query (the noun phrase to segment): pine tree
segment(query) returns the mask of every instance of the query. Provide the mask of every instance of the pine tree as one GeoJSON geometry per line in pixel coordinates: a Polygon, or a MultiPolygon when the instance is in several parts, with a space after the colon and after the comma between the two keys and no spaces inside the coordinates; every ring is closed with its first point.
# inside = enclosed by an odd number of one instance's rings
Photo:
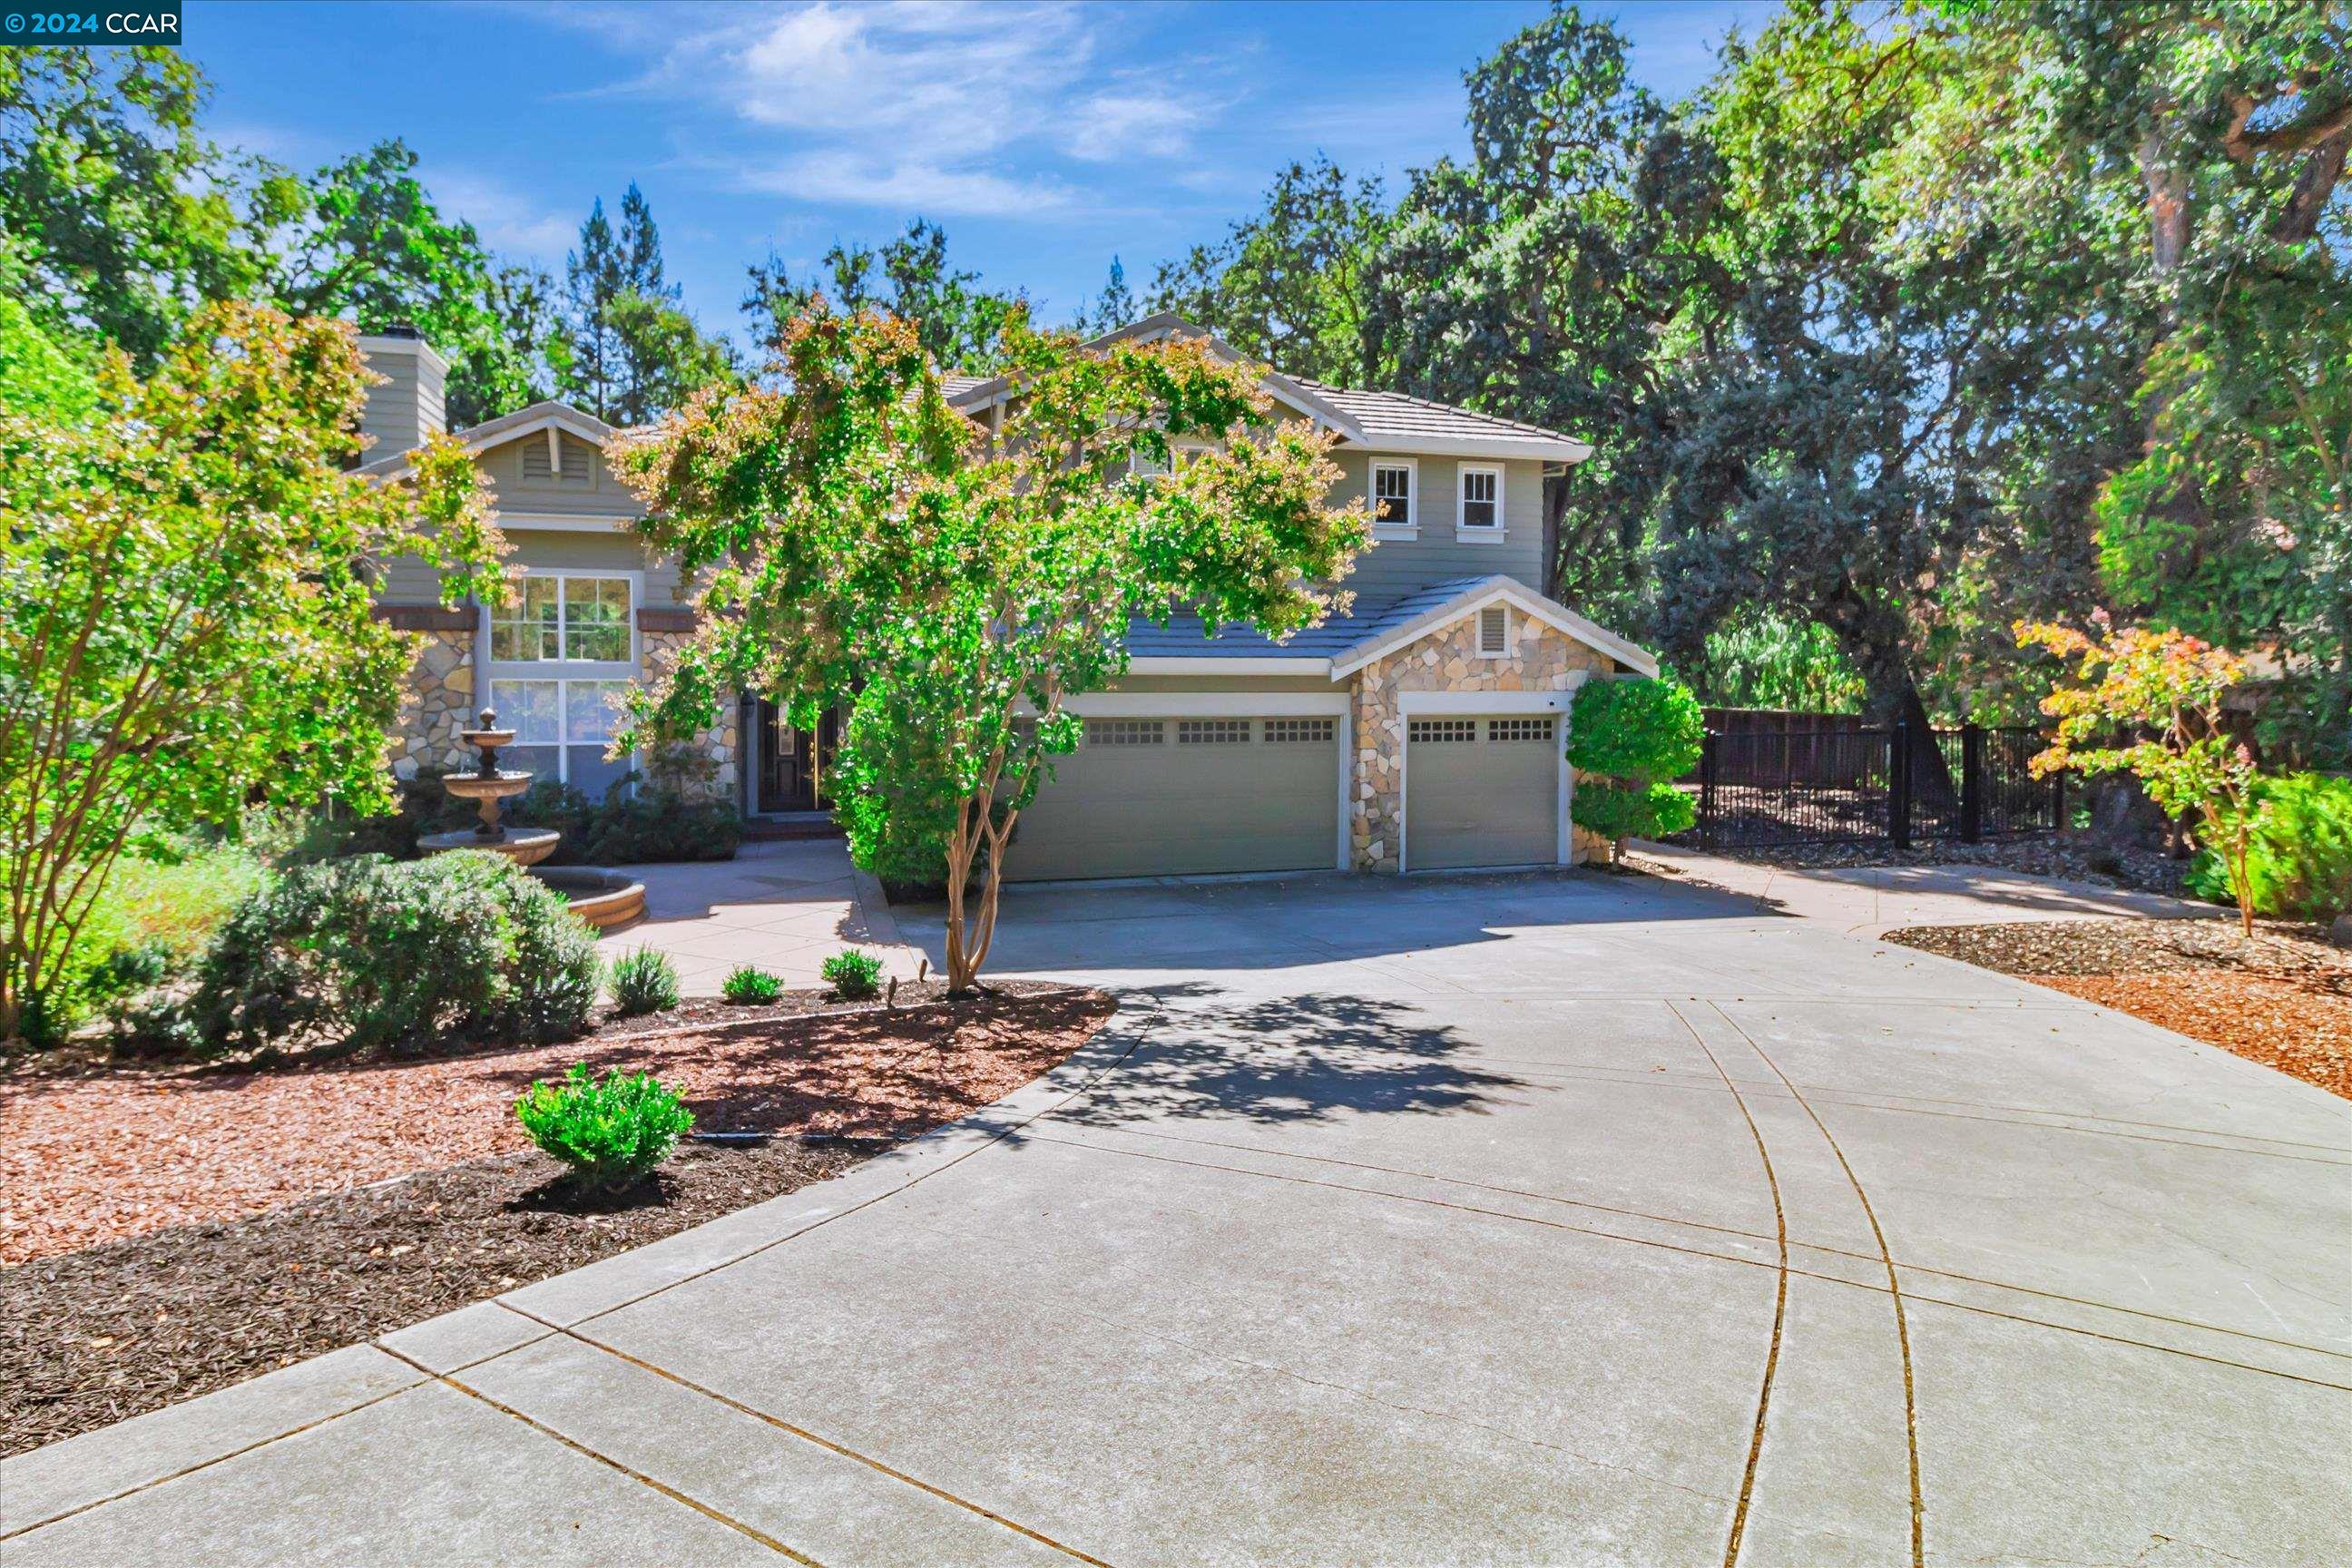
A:
{"type": "Polygon", "coordinates": [[[622,253],[599,196],[581,229],[579,248],[567,255],[566,277],[571,352],[565,391],[586,400],[589,410],[601,419],[608,417],[619,352],[609,319],[609,305],[625,286],[622,253]]]}

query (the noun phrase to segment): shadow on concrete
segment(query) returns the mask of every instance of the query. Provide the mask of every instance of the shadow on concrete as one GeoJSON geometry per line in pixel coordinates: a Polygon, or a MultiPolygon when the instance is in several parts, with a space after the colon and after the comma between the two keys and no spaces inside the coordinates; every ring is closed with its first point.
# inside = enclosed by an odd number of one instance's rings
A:
{"type": "MultiPolygon", "coordinates": [[[[1105,1127],[1129,1121],[1213,1121],[1266,1125],[1307,1122],[1354,1115],[1484,1113],[1536,1087],[1518,1078],[1454,1059],[1467,1042],[1409,1004],[1327,993],[1248,1001],[1213,1011],[1182,1009],[1149,1024],[1150,1036],[1118,1067],[1053,1118],[1057,1121],[1105,1127]]],[[[1148,988],[1147,994],[1167,1002],[1221,994],[1211,985],[1172,984],[1148,988]]]]}

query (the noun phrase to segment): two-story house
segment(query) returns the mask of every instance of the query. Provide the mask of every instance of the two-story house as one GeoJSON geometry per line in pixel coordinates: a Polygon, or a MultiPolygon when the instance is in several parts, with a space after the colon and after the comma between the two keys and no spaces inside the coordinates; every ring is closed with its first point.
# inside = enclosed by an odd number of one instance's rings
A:
{"type": "MultiPolygon", "coordinates": [[[[1353,611],[1278,645],[1245,628],[1206,629],[1196,621],[1129,629],[1130,672],[1116,689],[1074,699],[1086,735],[1023,817],[1006,867],[1011,878],[1042,879],[1320,869],[1388,871],[1567,863],[1583,857],[1568,817],[1573,779],[1563,756],[1565,715],[1576,687],[1596,676],[1656,673],[1651,655],[1541,594],[1543,477],[1590,455],[1584,443],[1549,430],[1391,393],[1356,392],[1268,373],[1263,384],[1281,412],[1334,433],[1342,499],[1368,500],[1377,522],[1351,578],[1353,611]]],[[[425,634],[395,768],[461,763],[455,734],[473,708],[488,704],[520,734],[512,763],[598,793],[627,768],[604,757],[618,684],[645,678],[694,625],[688,588],[632,531],[640,509],[603,461],[612,427],[562,403],[541,403],[460,433],[488,476],[522,578],[520,593],[493,612],[440,609],[429,575],[396,573],[384,586],[380,614],[425,634]]],[[[832,734],[794,731],[771,704],[750,696],[692,742],[714,759],[718,784],[753,818],[824,810],[832,734]]],[[[362,470],[393,482],[406,473],[405,452],[440,426],[442,361],[415,338],[368,337],[362,343],[385,384],[371,390],[366,428],[384,453],[362,470]]],[[[982,423],[1018,390],[1003,378],[950,377],[949,400],[982,423]]],[[[1114,339],[1183,333],[1239,355],[1181,318],[1162,314],[1121,330],[1114,339]]]]}

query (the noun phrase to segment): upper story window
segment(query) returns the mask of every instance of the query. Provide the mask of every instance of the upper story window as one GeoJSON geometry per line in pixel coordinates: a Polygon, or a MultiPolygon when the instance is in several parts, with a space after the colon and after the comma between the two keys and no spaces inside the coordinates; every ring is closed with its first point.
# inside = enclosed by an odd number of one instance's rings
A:
{"type": "Polygon", "coordinates": [[[1372,464],[1370,473],[1370,493],[1375,528],[1378,531],[1408,534],[1414,531],[1417,521],[1414,509],[1415,465],[1402,461],[1379,461],[1372,464]]]}
{"type": "Polygon", "coordinates": [[[1503,531],[1503,473],[1499,468],[1464,466],[1460,469],[1460,510],[1457,524],[1458,532],[1473,536],[1499,536],[1503,531]]]}
{"type": "Polygon", "coordinates": [[[633,583],[630,577],[533,572],[524,576],[506,602],[494,609],[490,621],[490,659],[501,663],[572,662],[625,662],[630,658],[633,583]]]}

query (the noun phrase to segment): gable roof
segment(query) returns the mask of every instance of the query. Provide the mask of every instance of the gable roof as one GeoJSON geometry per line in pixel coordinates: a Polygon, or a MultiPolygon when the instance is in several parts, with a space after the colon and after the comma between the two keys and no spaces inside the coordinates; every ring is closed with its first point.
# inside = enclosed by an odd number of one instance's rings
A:
{"type": "MultiPolygon", "coordinates": [[[[477,453],[552,428],[570,434],[602,448],[619,429],[569,404],[555,400],[545,400],[454,433],[467,452],[477,453]]],[[[409,477],[415,471],[409,452],[394,453],[361,465],[357,473],[389,482],[409,477]]]]}
{"type": "MultiPolygon", "coordinates": [[[[1210,628],[1196,616],[1174,615],[1164,626],[1143,619],[1130,622],[1125,641],[1132,660],[1283,660],[1305,672],[1327,673],[1336,680],[1491,603],[1505,602],[1643,675],[1655,676],[1658,663],[1651,653],[1507,576],[1462,576],[1424,586],[1387,600],[1357,603],[1349,615],[1335,616],[1279,643],[1246,624],[1210,628]]],[[[1134,673],[1156,673],[1154,668],[1139,666],[1134,673]]]]}
{"type": "MultiPolygon", "coordinates": [[[[1264,386],[1276,399],[1338,434],[1343,446],[1368,450],[1571,463],[1587,459],[1593,450],[1588,443],[1543,427],[1396,393],[1349,390],[1267,369],[1263,374],[1264,386]]],[[[1247,357],[1209,331],[1171,311],[1163,310],[1087,341],[1086,349],[1171,337],[1202,340],[1216,357],[1228,363],[1251,363],[1247,357]]],[[[973,415],[1014,395],[1011,377],[944,376],[948,402],[973,415]]]]}

